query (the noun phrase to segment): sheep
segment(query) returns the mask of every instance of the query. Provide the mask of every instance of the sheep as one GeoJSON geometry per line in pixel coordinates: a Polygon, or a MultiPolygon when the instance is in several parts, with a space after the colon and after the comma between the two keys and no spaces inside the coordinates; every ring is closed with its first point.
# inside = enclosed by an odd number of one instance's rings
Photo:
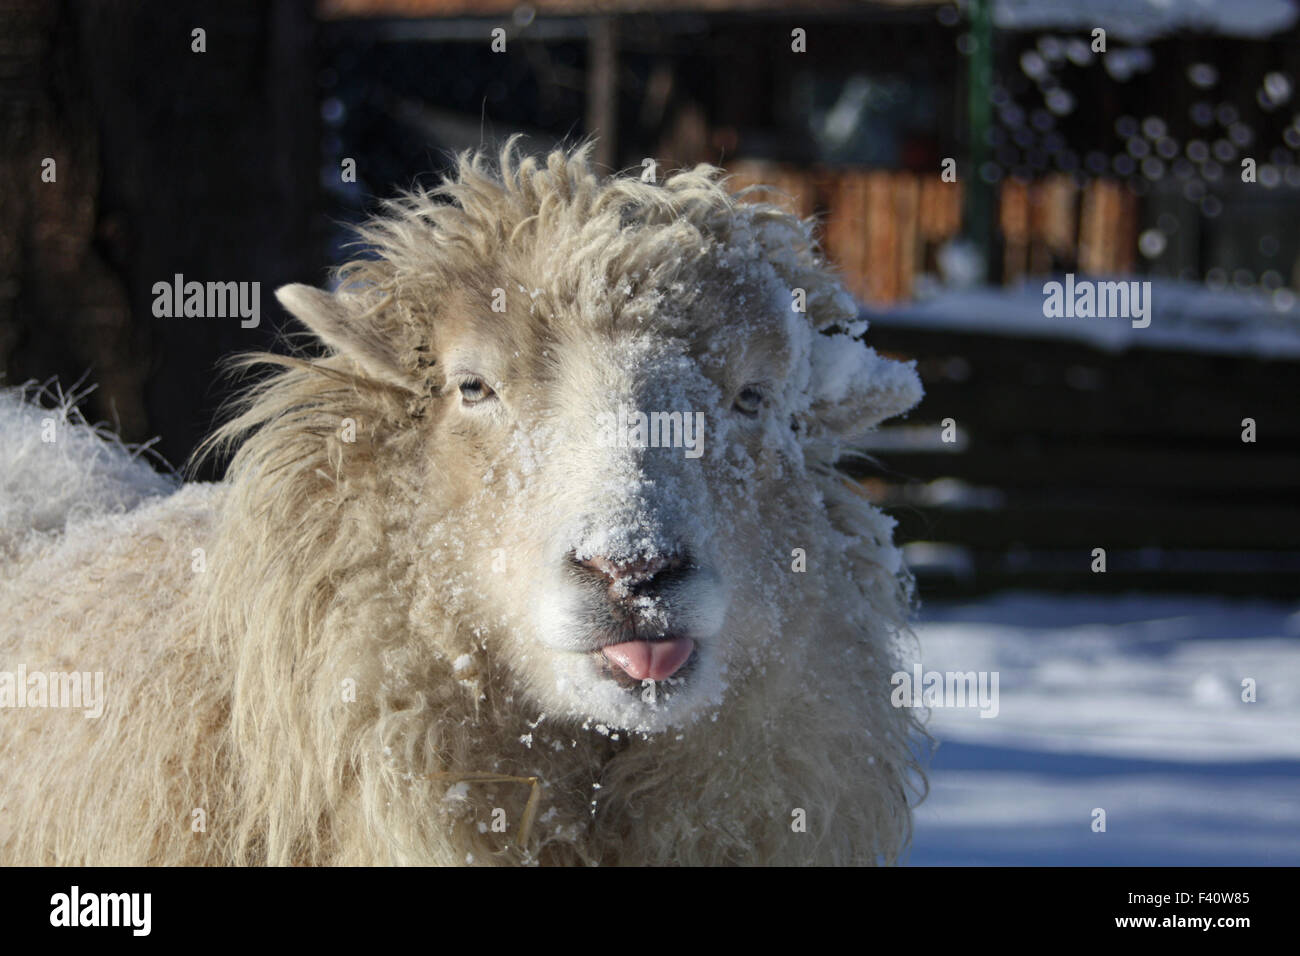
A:
{"type": "Polygon", "coordinates": [[[333,292],[290,284],[276,297],[313,334],[316,348],[242,357],[236,368],[262,371],[200,453],[231,456],[223,481],[175,485],[118,443],[11,390],[0,405],[10,457],[0,477],[10,514],[0,525],[0,668],[104,674],[103,716],[52,706],[13,706],[25,690],[11,678],[0,743],[0,863],[117,865],[541,864],[554,865],[880,864],[898,862],[910,838],[911,806],[924,785],[918,718],[890,705],[889,678],[908,654],[914,589],[887,517],[834,467],[857,436],[916,405],[922,390],[914,367],[863,346],[856,308],[803,222],[771,205],[738,201],[719,170],[702,165],[655,183],[595,173],[585,146],[529,158],[511,140],[496,158],[466,152],[440,186],[402,195],[357,230],[364,252],[337,270],[333,292]],[[48,485],[71,456],[83,465],[72,491],[48,485]],[[52,415],[56,441],[31,439],[52,415]]]}

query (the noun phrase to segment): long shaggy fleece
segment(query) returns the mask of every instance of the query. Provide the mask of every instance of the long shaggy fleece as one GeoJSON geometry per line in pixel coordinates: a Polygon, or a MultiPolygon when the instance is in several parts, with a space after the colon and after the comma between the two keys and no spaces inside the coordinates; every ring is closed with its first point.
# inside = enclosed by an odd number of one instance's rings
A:
{"type": "MultiPolygon", "coordinates": [[[[172,488],[107,437],[60,417],[60,442],[40,447],[41,409],[10,392],[0,403],[4,447],[20,451],[0,469],[0,670],[104,672],[107,705],[100,720],[62,708],[0,710],[0,863],[187,864],[568,864],[875,863],[896,861],[908,842],[917,724],[888,700],[910,601],[910,582],[891,540],[893,526],[831,467],[840,438],[913,404],[919,395],[912,370],[882,360],[859,382],[827,356],[818,381],[802,381],[792,420],[806,461],[780,465],[809,475],[814,497],[789,495],[788,522],[820,553],[824,568],[771,595],[775,614],[742,621],[781,642],[781,665],[738,670],[722,704],[683,726],[646,734],[542,714],[495,634],[504,625],[477,606],[476,565],[438,549],[438,524],[469,464],[428,449],[441,406],[428,346],[434,304],[493,281],[485,264],[523,257],[549,282],[532,294],[540,313],[557,314],[567,301],[602,302],[620,282],[663,290],[692,275],[683,251],[752,242],[785,285],[806,290],[809,329],[849,325],[853,306],[814,250],[807,226],[768,206],[738,207],[708,167],[653,184],[594,176],[583,151],[554,154],[541,166],[506,149],[497,168],[472,155],[439,191],[406,197],[361,231],[371,254],[341,269],[337,300],[353,319],[350,333],[324,315],[310,323],[329,350],[321,357],[260,357],[278,370],[247,391],[240,412],[212,443],[237,449],[223,483],[172,488]],[[353,422],[356,441],[340,438],[339,422],[353,422]],[[536,779],[536,813],[523,813],[536,779]]],[[[521,349],[531,348],[526,318],[515,333],[521,349]]]]}

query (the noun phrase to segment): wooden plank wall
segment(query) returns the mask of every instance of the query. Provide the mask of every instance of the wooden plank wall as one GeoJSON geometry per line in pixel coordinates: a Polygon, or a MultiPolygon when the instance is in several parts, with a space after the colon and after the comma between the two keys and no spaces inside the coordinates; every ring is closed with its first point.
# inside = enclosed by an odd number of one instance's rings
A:
{"type": "Polygon", "coordinates": [[[880,350],[917,359],[926,394],[905,424],[938,436],[943,418],[953,418],[964,437],[961,447],[881,451],[879,468],[859,474],[868,489],[899,521],[898,541],[929,541],[964,548],[972,562],[967,578],[922,580],[927,594],[1011,587],[1110,590],[1153,588],[1293,597],[1300,592],[1300,512],[1293,502],[1300,483],[1300,420],[1290,413],[1300,363],[1281,359],[1148,349],[1109,353],[1066,339],[1013,337],[892,326],[883,318],[872,323],[871,344],[880,350]],[[924,490],[937,479],[956,479],[975,492],[962,501],[929,498],[924,490]],[[1111,563],[1106,574],[1091,573],[1091,550],[1106,548],[1111,563]],[[1243,443],[1241,421],[1257,420],[1257,441],[1243,443]]]}
{"type": "MultiPolygon", "coordinates": [[[[816,216],[821,226],[821,239],[829,256],[843,270],[847,285],[863,302],[883,306],[911,297],[917,274],[937,271],[937,249],[960,232],[963,195],[962,183],[943,183],[937,175],[885,170],[837,170],[796,167],[744,159],[728,167],[732,191],[759,185],[774,187],[744,198],[778,204],[802,217],[816,216]]],[[[1056,174],[1031,183],[1007,179],[1000,189],[998,214],[1003,280],[1011,284],[1026,276],[1063,271],[1096,274],[1131,272],[1136,260],[1137,197],[1120,182],[1094,179],[1080,188],[1070,176],[1056,174]]]]}

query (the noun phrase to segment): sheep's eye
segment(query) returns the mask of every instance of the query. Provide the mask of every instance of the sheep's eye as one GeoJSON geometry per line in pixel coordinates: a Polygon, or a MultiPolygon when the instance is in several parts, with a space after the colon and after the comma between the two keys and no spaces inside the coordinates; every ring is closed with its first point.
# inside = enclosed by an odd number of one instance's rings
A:
{"type": "Polygon", "coordinates": [[[734,405],[735,410],[750,417],[755,417],[761,409],[764,401],[764,394],[759,387],[751,385],[741,389],[736,398],[734,405]]]}
{"type": "Polygon", "coordinates": [[[482,378],[473,377],[461,381],[458,385],[463,405],[475,405],[491,397],[495,394],[482,378]]]}

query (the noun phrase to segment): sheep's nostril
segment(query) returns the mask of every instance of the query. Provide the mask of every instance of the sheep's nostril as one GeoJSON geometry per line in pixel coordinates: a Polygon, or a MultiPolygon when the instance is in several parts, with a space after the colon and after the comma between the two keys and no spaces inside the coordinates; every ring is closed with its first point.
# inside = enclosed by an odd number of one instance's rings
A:
{"type": "Polygon", "coordinates": [[[614,583],[625,581],[646,581],[651,579],[668,566],[668,559],[659,557],[637,559],[629,561],[617,561],[601,556],[595,556],[579,562],[596,571],[614,583]]]}
{"type": "Polygon", "coordinates": [[[576,566],[599,575],[605,582],[613,599],[624,600],[663,584],[677,572],[687,566],[685,559],[675,556],[642,557],[628,560],[617,560],[602,556],[579,558],[575,556],[572,560],[576,566]]]}

